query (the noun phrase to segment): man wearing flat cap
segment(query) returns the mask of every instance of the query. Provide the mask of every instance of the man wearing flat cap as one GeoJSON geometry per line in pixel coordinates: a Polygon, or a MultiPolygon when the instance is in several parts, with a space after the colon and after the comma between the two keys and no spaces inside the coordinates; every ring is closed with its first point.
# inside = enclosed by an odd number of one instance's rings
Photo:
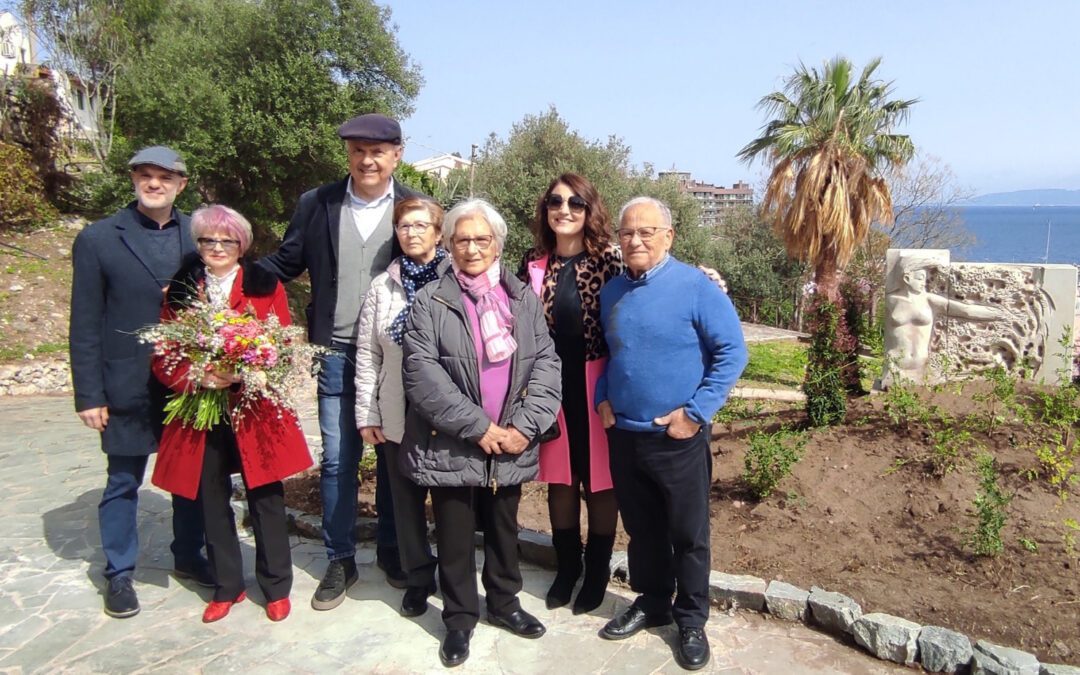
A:
{"type": "MultiPolygon", "coordinates": [[[[355,362],[358,322],[362,300],[372,281],[401,253],[392,225],[394,203],[409,197],[423,196],[396,182],[392,177],[403,153],[400,124],[380,114],[365,114],[346,121],[337,132],[345,142],[350,174],[343,179],[306,192],[301,196],[279,249],[259,262],[287,283],[307,270],[311,281],[311,304],[306,308],[309,340],[330,350],[322,359],[318,382],[319,421],[322,439],[321,480],[324,540],[330,564],[311,601],[316,610],[329,610],[341,604],[348,589],[358,578],[355,560],[356,543],[354,531],[357,512],[357,484],[362,441],[355,419],[355,362]]],[[[389,478],[381,452],[377,458],[376,508],[379,514],[376,561],[393,587],[404,588],[407,580],[401,566],[394,527],[389,478]]]]}
{"type": "MultiPolygon", "coordinates": [[[[107,480],[98,511],[101,540],[106,562],[105,614],[118,618],[133,616],[140,610],[132,579],[138,553],[137,521],[138,493],[150,455],[156,451],[162,427],[165,390],[150,373],[151,347],[136,340],[136,330],[158,322],[165,287],[179,268],[184,255],[194,252],[188,217],[174,208],[174,201],[187,185],[187,167],[178,153],[164,146],[150,146],[139,151],[128,161],[136,199],[122,210],[85,228],[75,239],[72,252],[73,270],[69,341],[76,412],[85,425],[99,432],[107,463],[107,480]]],[[[215,585],[202,549],[204,542],[202,516],[197,502],[173,495],[173,541],[171,547],[176,575],[206,586],[215,585]]]]}

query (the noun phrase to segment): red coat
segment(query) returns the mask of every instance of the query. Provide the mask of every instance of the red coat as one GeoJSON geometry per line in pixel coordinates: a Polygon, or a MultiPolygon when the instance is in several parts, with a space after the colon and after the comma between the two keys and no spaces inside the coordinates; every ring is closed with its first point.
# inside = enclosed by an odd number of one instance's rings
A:
{"type": "MultiPolygon", "coordinates": [[[[282,480],[311,466],[313,462],[303,434],[292,412],[279,410],[266,401],[260,401],[230,428],[235,434],[241,462],[241,471],[247,486],[252,488],[282,480]]],[[[202,469],[206,432],[183,426],[178,419],[164,427],[152,479],[155,486],[190,499],[196,499],[202,469]]],[[[260,321],[275,313],[283,326],[291,323],[284,287],[270,273],[255,265],[244,264],[236,276],[230,296],[230,308],[241,311],[251,308],[260,321]]],[[[164,371],[164,359],[154,356],[153,367],[154,376],[175,392],[190,387],[187,365],[175,368],[171,374],[164,371]]],[[[185,265],[170,287],[170,298],[174,296],[171,290],[180,286],[202,288],[204,282],[198,273],[201,268],[201,260],[194,273],[185,265]]],[[[175,310],[168,302],[162,311],[162,323],[175,317],[175,310]]]]}

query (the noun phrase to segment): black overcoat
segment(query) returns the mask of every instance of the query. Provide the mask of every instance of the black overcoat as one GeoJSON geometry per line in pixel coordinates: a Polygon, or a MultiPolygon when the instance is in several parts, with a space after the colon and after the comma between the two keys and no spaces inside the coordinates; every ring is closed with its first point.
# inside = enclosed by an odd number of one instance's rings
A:
{"type": "MultiPolygon", "coordinates": [[[[301,196],[278,250],[257,262],[271,271],[285,284],[308,270],[311,282],[311,301],[305,310],[309,342],[328,347],[332,338],[337,292],[338,271],[337,267],[341,208],[346,195],[348,177],[338,182],[327,184],[306,192],[301,196]]],[[[410,197],[430,198],[403,185],[396,179],[393,183],[395,203],[410,197]]],[[[402,252],[395,236],[391,259],[396,259],[402,252]]]]}
{"type": "Polygon", "coordinates": [[[151,346],[139,343],[135,333],[139,328],[158,323],[165,286],[180,266],[181,258],[194,252],[189,216],[174,211],[181,237],[181,255],[170,269],[155,269],[149,249],[150,241],[133,203],[115,214],[88,226],[76,237],[72,250],[73,272],[69,341],[76,411],[108,406],[109,419],[102,437],[102,450],[109,455],[140,456],[155,453],[161,432],[166,389],[151,374],[151,346]]]}

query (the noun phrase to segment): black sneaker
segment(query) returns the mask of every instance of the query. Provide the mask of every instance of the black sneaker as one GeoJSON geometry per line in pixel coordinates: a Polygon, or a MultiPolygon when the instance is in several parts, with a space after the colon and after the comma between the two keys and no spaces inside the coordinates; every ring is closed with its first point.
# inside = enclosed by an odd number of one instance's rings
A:
{"type": "Polygon", "coordinates": [[[104,610],[107,615],[116,618],[126,618],[139,614],[140,608],[131,577],[127,576],[121,576],[110,579],[105,593],[104,610]]]}
{"type": "Polygon", "coordinates": [[[176,578],[182,580],[191,580],[200,586],[210,588],[216,588],[215,578],[206,559],[199,559],[193,563],[187,564],[175,563],[173,573],[176,578]]]}
{"type": "Polygon", "coordinates": [[[358,580],[358,575],[355,560],[351,558],[346,558],[331,561],[312,599],[311,604],[314,610],[327,610],[335,608],[343,602],[346,590],[358,580]]]}

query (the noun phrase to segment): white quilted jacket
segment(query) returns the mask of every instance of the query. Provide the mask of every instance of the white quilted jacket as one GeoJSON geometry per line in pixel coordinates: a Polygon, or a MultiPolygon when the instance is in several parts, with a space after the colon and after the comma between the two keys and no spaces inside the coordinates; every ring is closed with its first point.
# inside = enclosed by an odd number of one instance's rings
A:
{"type": "Polygon", "coordinates": [[[406,293],[400,281],[400,262],[395,259],[384,272],[374,279],[363,301],[359,321],[355,377],[356,393],[355,418],[358,427],[380,426],[387,440],[400,444],[404,431],[405,399],[402,381],[402,348],[391,339],[387,332],[392,322],[406,306],[406,293]]]}

